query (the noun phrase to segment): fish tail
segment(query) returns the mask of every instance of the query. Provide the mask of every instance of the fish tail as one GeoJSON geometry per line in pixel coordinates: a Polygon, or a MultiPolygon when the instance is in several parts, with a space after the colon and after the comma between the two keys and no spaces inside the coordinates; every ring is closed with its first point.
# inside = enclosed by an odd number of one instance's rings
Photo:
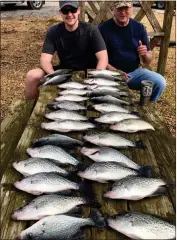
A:
{"type": "Polygon", "coordinates": [[[54,104],[52,103],[48,104],[47,103],[47,107],[52,110],[60,109],[54,104]]]}
{"type": "Polygon", "coordinates": [[[131,114],[133,114],[139,117],[140,117],[140,113],[135,111],[132,111],[131,114]]]}
{"type": "Polygon", "coordinates": [[[101,208],[101,204],[98,201],[95,196],[95,193],[93,188],[92,181],[86,180],[85,180],[81,183],[80,187],[84,196],[84,197],[86,204],[90,206],[90,207],[97,208],[101,208]]]}
{"type": "Polygon", "coordinates": [[[136,147],[139,148],[145,149],[146,147],[143,142],[142,140],[138,140],[140,141],[136,141],[136,147]]]}
{"type": "Polygon", "coordinates": [[[142,168],[141,166],[139,170],[140,176],[144,177],[148,177],[148,178],[152,177],[152,167],[148,166],[142,166],[142,168]]]}
{"type": "Polygon", "coordinates": [[[90,213],[89,217],[92,221],[93,222],[93,226],[97,227],[101,227],[99,228],[107,226],[107,224],[106,220],[99,211],[95,210],[92,210],[91,215],[90,213]]]}
{"type": "Polygon", "coordinates": [[[94,111],[95,110],[93,106],[91,105],[90,104],[87,108],[88,111],[94,111]]]}

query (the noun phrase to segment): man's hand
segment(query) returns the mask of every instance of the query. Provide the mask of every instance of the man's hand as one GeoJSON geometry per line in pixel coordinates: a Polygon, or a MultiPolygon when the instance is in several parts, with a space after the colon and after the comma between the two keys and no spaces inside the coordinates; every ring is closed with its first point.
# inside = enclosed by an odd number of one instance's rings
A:
{"type": "Polygon", "coordinates": [[[147,54],[147,46],[142,44],[141,40],[139,40],[139,42],[138,51],[137,49],[139,56],[143,56],[147,54]]]}
{"type": "Polygon", "coordinates": [[[131,78],[132,77],[128,74],[124,72],[123,77],[124,80],[128,81],[130,77],[131,78]]]}

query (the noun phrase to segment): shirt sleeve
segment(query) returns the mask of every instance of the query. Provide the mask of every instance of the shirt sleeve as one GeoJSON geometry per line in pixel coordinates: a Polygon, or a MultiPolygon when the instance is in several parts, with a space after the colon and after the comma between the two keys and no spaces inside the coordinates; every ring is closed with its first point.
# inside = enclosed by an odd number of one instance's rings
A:
{"type": "Polygon", "coordinates": [[[96,26],[92,26],[91,37],[91,44],[93,48],[94,53],[96,53],[103,50],[106,50],[106,46],[103,38],[99,30],[96,26]]]}
{"type": "Polygon", "coordinates": [[[142,44],[147,46],[147,50],[150,51],[151,49],[150,50],[150,45],[147,32],[144,26],[142,24],[142,32],[141,36],[142,44]]]}
{"type": "Polygon", "coordinates": [[[54,54],[56,50],[55,51],[55,47],[53,39],[51,32],[51,30],[49,29],[46,35],[43,46],[42,51],[42,53],[46,53],[54,55],[52,54],[54,54]]]}

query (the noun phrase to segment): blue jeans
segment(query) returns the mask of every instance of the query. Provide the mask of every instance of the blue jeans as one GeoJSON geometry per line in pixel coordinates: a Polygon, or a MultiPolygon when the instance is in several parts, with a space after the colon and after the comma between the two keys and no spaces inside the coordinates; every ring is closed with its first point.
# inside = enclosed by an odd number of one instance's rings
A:
{"type": "Polygon", "coordinates": [[[134,71],[129,73],[128,73],[131,77],[128,81],[128,87],[131,89],[136,90],[140,90],[141,85],[141,81],[144,80],[149,80],[153,82],[154,83],[152,95],[150,100],[156,102],[158,102],[157,101],[164,91],[166,86],[166,81],[164,77],[158,73],[151,71],[145,68],[139,68],[134,71]]]}

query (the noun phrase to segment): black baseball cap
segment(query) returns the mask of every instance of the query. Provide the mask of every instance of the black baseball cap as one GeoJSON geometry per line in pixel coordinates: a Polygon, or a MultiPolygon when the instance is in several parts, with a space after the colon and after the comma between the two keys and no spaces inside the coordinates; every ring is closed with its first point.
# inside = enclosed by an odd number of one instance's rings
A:
{"type": "Polygon", "coordinates": [[[75,8],[78,8],[79,6],[79,2],[77,1],[59,1],[59,3],[60,11],[63,7],[67,6],[71,6],[75,8]]]}

